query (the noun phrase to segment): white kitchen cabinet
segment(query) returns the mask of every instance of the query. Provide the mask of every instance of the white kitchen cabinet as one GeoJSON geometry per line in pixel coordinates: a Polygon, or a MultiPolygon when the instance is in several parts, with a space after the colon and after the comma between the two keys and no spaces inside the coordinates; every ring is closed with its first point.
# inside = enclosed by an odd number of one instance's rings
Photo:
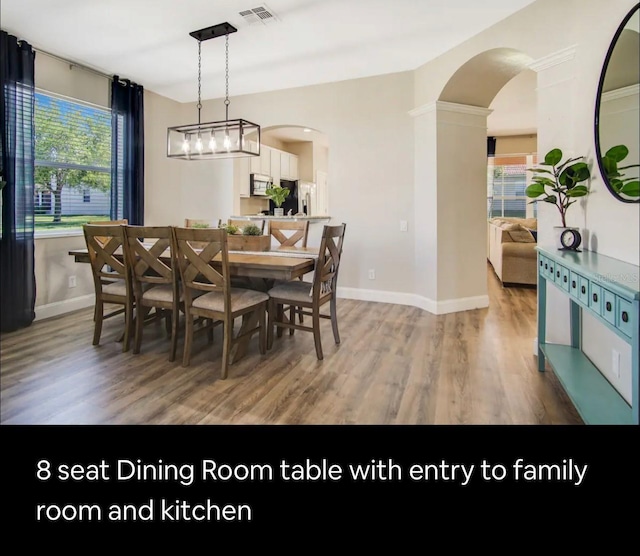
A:
{"type": "Polygon", "coordinates": [[[280,169],[280,175],[282,179],[289,179],[289,177],[290,153],[280,152],[280,160],[281,164],[280,169]]]}
{"type": "Polygon", "coordinates": [[[259,156],[251,156],[250,159],[250,173],[255,173],[259,174],[262,173],[261,170],[261,163],[262,149],[264,149],[265,148],[261,146],[261,155],[259,156]]]}
{"type": "Polygon", "coordinates": [[[295,155],[290,155],[289,164],[289,179],[294,180],[298,180],[298,157],[295,155]]]}
{"type": "Polygon", "coordinates": [[[271,176],[271,148],[263,146],[262,144],[261,148],[260,161],[260,173],[264,175],[271,176]]]}
{"type": "Polygon", "coordinates": [[[281,177],[281,152],[275,149],[270,149],[270,153],[271,175],[273,183],[279,185],[281,177]]]}
{"type": "Polygon", "coordinates": [[[234,179],[237,185],[236,189],[239,193],[239,197],[250,197],[250,186],[251,160],[259,157],[242,157],[234,160],[234,179]]]}

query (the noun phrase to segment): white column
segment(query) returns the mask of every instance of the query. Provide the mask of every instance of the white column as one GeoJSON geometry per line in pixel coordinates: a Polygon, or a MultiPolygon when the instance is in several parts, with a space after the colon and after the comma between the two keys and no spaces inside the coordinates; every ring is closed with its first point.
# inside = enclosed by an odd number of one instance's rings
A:
{"type": "Polygon", "coordinates": [[[490,109],[439,101],[410,112],[415,119],[416,276],[416,293],[434,301],[437,314],[488,306],[486,275],[486,243],[487,225],[486,216],[487,116],[491,113],[490,109]]]}

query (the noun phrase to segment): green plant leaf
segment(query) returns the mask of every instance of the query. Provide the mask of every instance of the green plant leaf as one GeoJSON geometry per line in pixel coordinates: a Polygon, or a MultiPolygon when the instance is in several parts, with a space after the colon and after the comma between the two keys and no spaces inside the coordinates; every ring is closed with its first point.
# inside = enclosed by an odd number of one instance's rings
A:
{"type": "Polygon", "coordinates": [[[583,162],[578,162],[565,168],[559,176],[558,181],[563,185],[565,185],[569,188],[573,188],[576,183],[589,179],[590,173],[588,165],[583,162]]]}
{"type": "Polygon", "coordinates": [[[557,202],[557,197],[554,195],[550,195],[542,199],[545,202],[552,204],[556,204],[557,202]]]}
{"type": "Polygon", "coordinates": [[[604,168],[605,172],[608,177],[617,174],[617,161],[613,158],[606,156],[602,158],[602,164],[604,168]]]}
{"type": "Polygon", "coordinates": [[[635,197],[640,197],[640,181],[636,181],[626,183],[620,190],[620,192],[628,196],[635,197]]]}
{"type": "Polygon", "coordinates": [[[586,186],[577,185],[571,189],[569,189],[566,193],[567,196],[572,197],[580,197],[584,196],[588,194],[588,190],[586,186]]]}
{"type": "Polygon", "coordinates": [[[538,184],[547,185],[553,187],[557,186],[555,181],[545,177],[535,177],[531,179],[533,180],[532,181],[538,184]]]}
{"type": "Polygon", "coordinates": [[[605,157],[610,158],[618,162],[619,162],[626,158],[629,152],[628,148],[624,145],[618,145],[611,148],[605,153],[605,157]]]}
{"type": "Polygon", "coordinates": [[[540,196],[544,194],[545,192],[544,186],[541,184],[535,183],[526,187],[525,192],[526,196],[530,198],[535,198],[540,196]]]}
{"type": "Polygon", "coordinates": [[[554,166],[562,159],[562,152],[559,148],[555,148],[550,151],[545,155],[544,164],[554,166]]]}
{"type": "Polygon", "coordinates": [[[616,192],[620,192],[621,188],[622,188],[623,184],[622,180],[615,178],[611,179],[610,177],[609,181],[610,185],[614,190],[616,192]]]}

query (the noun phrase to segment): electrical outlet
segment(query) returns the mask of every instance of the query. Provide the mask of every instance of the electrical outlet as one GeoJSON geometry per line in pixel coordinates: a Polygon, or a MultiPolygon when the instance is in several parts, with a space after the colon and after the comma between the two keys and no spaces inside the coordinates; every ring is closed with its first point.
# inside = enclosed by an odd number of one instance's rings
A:
{"type": "Polygon", "coordinates": [[[400,223],[400,231],[403,232],[407,232],[408,230],[408,222],[403,220],[401,220],[400,223]]]}
{"type": "Polygon", "coordinates": [[[76,276],[74,275],[68,277],[68,286],[69,288],[73,288],[76,287],[76,276]]]}
{"type": "Polygon", "coordinates": [[[616,350],[612,350],[612,371],[615,377],[619,379],[620,377],[620,353],[616,350]]]}
{"type": "Polygon", "coordinates": [[[368,278],[371,280],[375,280],[375,269],[369,269],[368,274],[368,278]]]}

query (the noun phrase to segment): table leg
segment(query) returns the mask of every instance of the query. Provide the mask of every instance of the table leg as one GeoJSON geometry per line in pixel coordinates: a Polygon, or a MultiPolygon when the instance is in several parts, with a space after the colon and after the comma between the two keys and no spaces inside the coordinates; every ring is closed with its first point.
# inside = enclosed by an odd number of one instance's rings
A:
{"type": "MultiPolygon", "coordinates": [[[[254,335],[247,335],[236,342],[232,349],[230,362],[234,363],[242,357],[246,352],[249,343],[254,335]]],[[[241,335],[247,331],[254,328],[258,325],[258,316],[256,311],[244,314],[242,317],[242,323],[238,335],[241,335]]]]}

